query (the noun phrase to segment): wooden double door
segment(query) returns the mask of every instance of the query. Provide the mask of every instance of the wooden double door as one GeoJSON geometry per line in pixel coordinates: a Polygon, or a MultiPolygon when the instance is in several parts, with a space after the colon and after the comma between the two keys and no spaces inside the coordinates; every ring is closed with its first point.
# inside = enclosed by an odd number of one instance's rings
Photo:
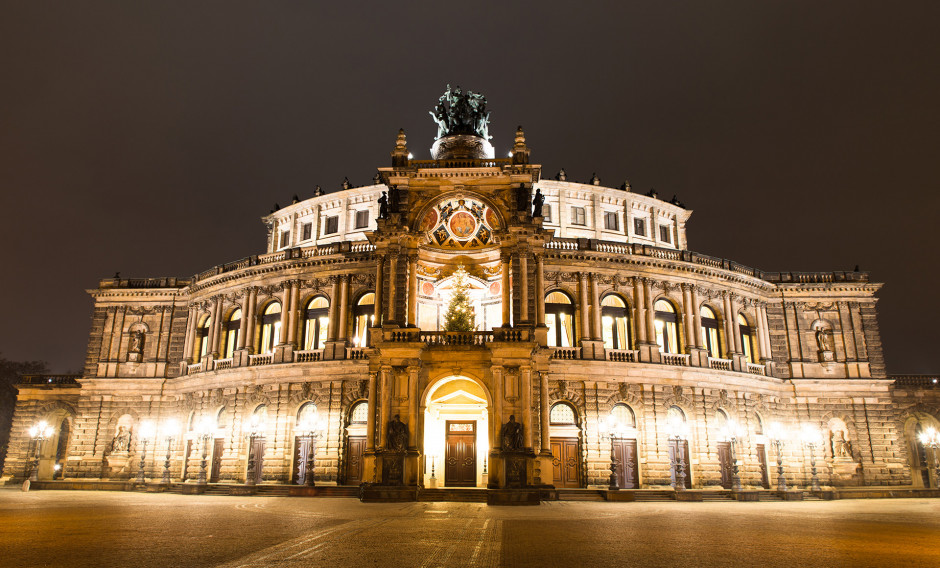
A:
{"type": "Polygon", "coordinates": [[[209,478],[209,483],[215,483],[219,482],[221,474],[225,440],[222,438],[215,438],[213,446],[211,466],[209,478]]]}
{"type": "Polygon", "coordinates": [[[262,483],[263,475],[264,456],[266,447],[266,441],[264,437],[255,437],[250,440],[249,468],[246,475],[246,479],[253,474],[254,483],[258,484],[262,483]],[[250,463],[254,458],[254,469],[253,473],[250,463]]]}
{"type": "Polygon", "coordinates": [[[615,438],[612,443],[613,459],[614,465],[617,475],[617,479],[618,487],[622,489],[639,489],[638,470],[637,443],[636,439],[621,439],[615,438]]]}
{"type": "Polygon", "coordinates": [[[581,487],[581,466],[580,445],[577,437],[550,437],[550,443],[553,459],[553,485],[558,488],[576,488],[581,487]]]}
{"type": "Polygon", "coordinates": [[[717,443],[718,454],[718,458],[720,469],[720,478],[721,486],[725,489],[732,489],[733,485],[733,464],[731,448],[731,442],[723,441],[717,443]]]}
{"type": "Polygon", "coordinates": [[[476,421],[448,421],[444,424],[446,428],[444,466],[444,485],[454,487],[475,487],[477,483],[476,444],[476,421]]]}
{"type": "Polygon", "coordinates": [[[315,465],[316,439],[312,436],[296,436],[295,441],[293,479],[295,484],[302,485],[313,484],[313,473],[315,465]]]}

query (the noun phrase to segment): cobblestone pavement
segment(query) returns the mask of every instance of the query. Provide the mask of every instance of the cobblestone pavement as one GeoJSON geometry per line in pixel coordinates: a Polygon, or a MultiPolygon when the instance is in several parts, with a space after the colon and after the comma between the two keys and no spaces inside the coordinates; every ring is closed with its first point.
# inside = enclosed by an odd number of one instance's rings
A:
{"type": "Polygon", "coordinates": [[[920,499],[817,502],[594,503],[554,502],[535,507],[501,508],[472,503],[363,504],[354,499],[190,496],[128,493],[0,490],[0,566],[5,568],[38,567],[212,567],[229,568],[335,566],[435,567],[440,566],[645,566],[776,566],[940,567],[940,500],[920,499]]]}

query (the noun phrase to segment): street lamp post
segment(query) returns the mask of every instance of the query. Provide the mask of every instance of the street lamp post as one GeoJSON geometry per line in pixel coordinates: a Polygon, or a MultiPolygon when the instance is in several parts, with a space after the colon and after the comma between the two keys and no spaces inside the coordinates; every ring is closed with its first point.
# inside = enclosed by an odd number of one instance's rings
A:
{"type": "Polygon", "coordinates": [[[778,474],[777,483],[779,492],[787,492],[786,480],[784,475],[783,458],[782,450],[785,444],[785,430],[779,422],[773,422],[769,425],[767,437],[774,446],[776,454],[778,474]]]}
{"type": "Polygon", "coordinates": [[[208,417],[203,417],[197,427],[196,432],[202,443],[202,450],[199,474],[198,473],[197,483],[204,486],[207,482],[207,473],[208,467],[207,463],[208,451],[208,443],[213,431],[213,425],[211,421],[208,417]]]}
{"type": "Polygon", "coordinates": [[[686,466],[684,458],[684,449],[681,443],[688,439],[689,428],[687,423],[683,420],[674,420],[667,424],[668,432],[668,438],[675,442],[675,449],[671,465],[674,475],[674,480],[671,486],[676,490],[685,490],[686,472],[686,466]]]}
{"type": "Polygon", "coordinates": [[[39,467],[41,451],[43,442],[48,438],[52,436],[55,429],[44,420],[38,423],[29,429],[29,434],[33,442],[33,453],[32,468],[28,477],[30,481],[38,481],[39,467]]]}
{"type": "Polygon", "coordinates": [[[171,418],[165,421],[162,426],[162,437],[166,440],[167,450],[164,465],[162,483],[168,485],[170,482],[170,475],[171,455],[172,443],[179,431],[179,424],[175,419],[171,418]]]}
{"type": "Polygon", "coordinates": [[[734,491],[740,491],[742,487],[740,479],[736,447],[738,440],[744,436],[746,432],[743,427],[733,420],[728,420],[725,426],[722,430],[722,437],[730,443],[732,475],[732,485],[734,491]]]}
{"type": "Polygon", "coordinates": [[[156,430],[154,423],[151,420],[141,421],[141,425],[138,433],[138,437],[142,446],[137,482],[137,483],[145,484],[145,476],[146,454],[147,445],[150,439],[155,436],[156,430]]]}
{"type": "Polygon", "coordinates": [[[263,427],[262,419],[258,414],[254,414],[250,417],[249,424],[249,441],[248,464],[247,476],[246,481],[246,485],[256,485],[258,455],[257,457],[255,453],[255,440],[263,427]]]}
{"type": "MultiPolygon", "coordinates": [[[[326,429],[326,422],[322,419],[315,423],[311,418],[307,417],[297,426],[298,432],[311,443],[303,463],[298,465],[298,469],[303,468],[303,474],[304,484],[308,486],[315,486],[315,458],[316,442],[320,436],[326,429]]],[[[257,426],[252,429],[252,439],[251,446],[254,446],[253,439],[257,432],[257,426]]]]}
{"type": "Polygon", "coordinates": [[[624,426],[612,413],[606,419],[598,424],[601,431],[601,438],[608,437],[610,442],[610,465],[609,490],[616,491],[620,489],[618,472],[620,463],[616,458],[616,439],[625,437],[624,426]]]}
{"type": "Polygon", "coordinates": [[[940,450],[940,432],[933,427],[929,427],[920,434],[919,438],[921,442],[925,447],[929,447],[932,451],[935,464],[935,481],[940,488],[940,450]]]}
{"type": "Polygon", "coordinates": [[[817,472],[816,463],[815,448],[822,444],[822,435],[820,431],[816,426],[809,424],[804,424],[801,430],[801,434],[804,445],[808,448],[810,453],[811,473],[811,487],[813,491],[821,491],[817,472]]]}

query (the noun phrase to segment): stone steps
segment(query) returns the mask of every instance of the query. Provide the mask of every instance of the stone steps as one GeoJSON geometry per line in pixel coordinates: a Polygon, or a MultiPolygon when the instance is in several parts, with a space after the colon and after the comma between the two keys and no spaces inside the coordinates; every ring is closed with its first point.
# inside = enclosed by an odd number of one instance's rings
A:
{"type": "Polygon", "coordinates": [[[434,489],[424,488],[418,491],[417,500],[424,502],[487,502],[487,489],[465,488],[438,488],[434,489]]]}

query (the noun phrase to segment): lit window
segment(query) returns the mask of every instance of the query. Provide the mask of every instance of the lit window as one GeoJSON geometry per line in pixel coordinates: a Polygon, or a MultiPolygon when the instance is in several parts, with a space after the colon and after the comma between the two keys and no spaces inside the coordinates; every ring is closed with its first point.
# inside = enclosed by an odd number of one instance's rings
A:
{"type": "Polygon", "coordinates": [[[263,313],[261,323],[261,341],[259,347],[259,353],[273,353],[274,347],[279,340],[281,325],[281,304],[275,301],[268,304],[263,313]]]}
{"type": "Polygon", "coordinates": [[[571,207],[571,224],[576,225],[586,225],[585,208],[583,207],[571,207]]]}
{"type": "Polygon", "coordinates": [[[753,348],[751,327],[744,315],[739,313],[738,316],[738,321],[744,355],[746,360],[751,363],[755,363],[755,357],[753,348]]]}
{"type": "Polygon", "coordinates": [[[324,296],[317,296],[308,302],[304,315],[303,334],[303,350],[319,349],[323,348],[327,339],[329,319],[329,302],[324,296]]]}
{"type": "Polygon", "coordinates": [[[619,220],[617,212],[605,212],[604,215],[605,229],[612,231],[619,231],[619,220]]]}
{"type": "Polygon", "coordinates": [[[240,309],[234,310],[225,324],[224,335],[224,341],[223,358],[229,358],[233,357],[234,352],[237,347],[238,337],[242,314],[240,309]]]}
{"type": "Polygon", "coordinates": [[[350,424],[366,424],[368,417],[368,402],[357,402],[352,408],[350,412],[350,424]]]}
{"type": "Polygon", "coordinates": [[[302,240],[308,240],[312,238],[312,223],[307,222],[302,225],[302,240]]]}
{"type": "Polygon", "coordinates": [[[630,344],[629,337],[628,314],[625,302],[618,296],[610,294],[603,298],[601,302],[602,330],[605,349],[629,349],[630,344]]]}
{"type": "Polygon", "coordinates": [[[570,298],[564,292],[554,291],[547,295],[545,301],[545,316],[548,329],[548,347],[574,347],[574,306],[570,298]]]}
{"type": "Polygon", "coordinates": [[[280,233],[279,248],[284,248],[290,245],[290,230],[282,230],[280,233]]]}
{"type": "Polygon", "coordinates": [[[355,220],[355,228],[359,229],[368,227],[369,219],[369,211],[367,210],[356,211],[355,220]]]}
{"type": "Polygon", "coordinates": [[[330,216],[325,218],[325,223],[324,234],[333,234],[338,233],[338,226],[339,216],[330,216]]]}
{"type": "Polygon", "coordinates": [[[368,345],[368,330],[375,325],[374,305],[375,301],[375,294],[370,292],[362,295],[356,304],[353,309],[354,325],[353,343],[355,347],[364,347],[368,345]]]}
{"type": "Polygon", "coordinates": [[[297,415],[297,424],[302,426],[311,427],[317,423],[318,411],[316,404],[312,402],[305,402],[300,408],[297,415]]]}
{"type": "Polygon", "coordinates": [[[634,235],[646,237],[646,220],[643,218],[634,218],[634,235]]]}
{"type": "Polygon", "coordinates": [[[703,305],[700,310],[701,327],[701,331],[707,351],[709,357],[717,358],[721,356],[720,347],[720,337],[718,321],[715,312],[707,306],[703,305]]]}
{"type": "Polygon", "coordinates": [[[576,425],[575,414],[573,407],[569,404],[561,402],[553,405],[550,411],[550,424],[569,425],[576,425]]]}
{"type": "Polygon", "coordinates": [[[679,353],[680,348],[677,331],[677,316],[676,311],[672,304],[665,300],[659,300],[654,303],[655,318],[654,322],[656,337],[656,341],[660,348],[661,352],[675,354],[679,353]]]}
{"type": "Polygon", "coordinates": [[[208,352],[208,341],[211,324],[211,317],[206,317],[196,331],[195,339],[194,352],[197,353],[199,358],[206,356],[208,352]]]}
{"type": "Polygon", "coordinates": [[[667,225],[660,225],[660,241],[667,243],[671,243],[671,226],[667,225]]]}
{"type": "Polygon", "coordinates": [[[222,429],[226,427],[228,418],[228,412],[226,407],[222,407],[217,413],[216,422],[216,429],[222,429]]]}
{"type": "Polygon", "coordinates": [[[619,403],[612,408],[611,415],[620,426],[627,428],[634,428],[636,425],[635,415],[631,408],[625,404],[619,403]]]}

